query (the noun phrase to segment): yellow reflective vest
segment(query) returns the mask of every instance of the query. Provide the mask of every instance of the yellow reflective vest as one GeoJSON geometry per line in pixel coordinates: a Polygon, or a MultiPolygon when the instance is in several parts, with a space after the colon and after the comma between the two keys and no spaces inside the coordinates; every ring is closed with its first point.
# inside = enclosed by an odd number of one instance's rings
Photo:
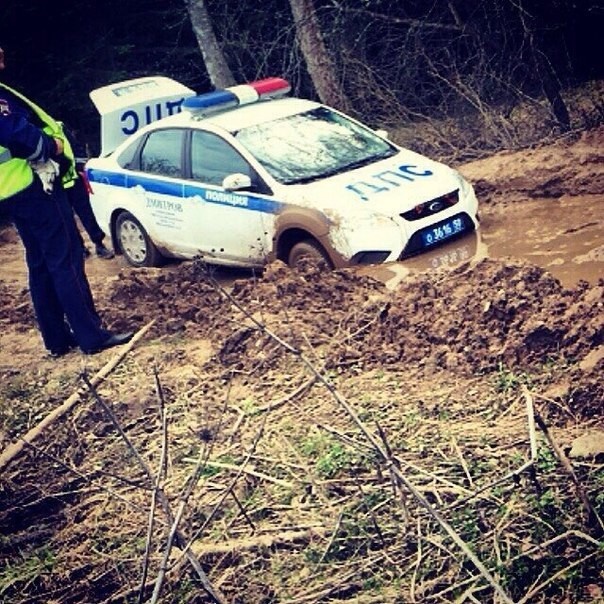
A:
{"type": "MultiPolygon", "coordinates": [[[[8,149],[0,145],[0,202],[18,193],[28,187],[33,181],[33,172],[27,160],[19,158],[12,158],[8,149]]],[[[69,160],[69,167],[62,178],[63,188],[72,187],[77,177],[74,154],[70,144],[64,133],[62,124],[53,118],[41,108],[18,92],[1,82],[0,88],[4,88],[19,98],[30,107],[43,123],[43,131],[51,137],[62,139],[65,157],[69,160]]]]}

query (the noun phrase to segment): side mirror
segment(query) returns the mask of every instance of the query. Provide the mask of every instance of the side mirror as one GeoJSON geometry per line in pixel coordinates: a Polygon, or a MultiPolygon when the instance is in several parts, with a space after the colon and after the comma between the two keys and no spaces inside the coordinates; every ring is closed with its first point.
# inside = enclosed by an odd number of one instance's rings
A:
{"type": "Polygon", "coordinates": [[[378,129],[374,131],[376,132],[375,133],[382,138],[387,139],[388,139],[389,135],[388,131],[384,129],[378,129]]]}
{"type": "Polygon", "coordinates": [[[234,173],[227,176],[223,179],[222,186],[225,190],[232,191],[236,191],[250,189],[252,185],[250,177],[241,173],[234,173]]]}

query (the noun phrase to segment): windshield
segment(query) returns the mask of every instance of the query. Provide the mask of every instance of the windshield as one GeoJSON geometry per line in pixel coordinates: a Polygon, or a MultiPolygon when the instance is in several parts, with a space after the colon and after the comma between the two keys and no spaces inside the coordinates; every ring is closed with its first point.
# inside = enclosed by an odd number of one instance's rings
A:
{"type": "Polygon", "coordinates": [[[391,144],[368,129],[325,107],[318,107],[313,110],[244,128],[235,134],[237,139],[266,169],[279,183],[290,184],[308,182],[350,170],[396,154],[397,150],[391,144]]]}

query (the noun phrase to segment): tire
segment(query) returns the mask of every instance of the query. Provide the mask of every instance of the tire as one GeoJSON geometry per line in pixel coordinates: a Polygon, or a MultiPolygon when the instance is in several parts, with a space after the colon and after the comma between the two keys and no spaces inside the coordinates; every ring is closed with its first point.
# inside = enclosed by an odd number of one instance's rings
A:
{"type": "Polygon", "coordinates": [[[333,265],[329,257],[321,245],[313,239],[307,239],[295,244],[290,251],[288,258],[288,265],[292,268],[297,269],[302,268],[308,264],[313,264],[318,266],[325,265],[326,268],[333,269],[333,265]]]}
{"type": "Polygon", "coordinates": [[[116,224],[116,234],[119,247],[129,264],[136,267],[150,267],[159,266],[161,263],[162,256],[139,221],[133,215],[124,210],[118,217],[116,224]]]}

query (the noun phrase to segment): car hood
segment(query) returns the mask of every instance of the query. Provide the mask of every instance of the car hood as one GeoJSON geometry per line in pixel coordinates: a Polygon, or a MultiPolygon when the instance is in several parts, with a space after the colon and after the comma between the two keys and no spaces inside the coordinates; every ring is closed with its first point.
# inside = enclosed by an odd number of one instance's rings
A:
{"type": "Polygon", "coordinates": [[[357,211],[381,214],[391,216],[411,209],[420,203],[434,199],[460,188],[460,177],[456,171],[440,163],[408,150],[403,150],[392,157],[349,171],[308,183],[286,186],[287,198],[298,203],[302,200],[309,205],[348,213],[357,211]]]}

